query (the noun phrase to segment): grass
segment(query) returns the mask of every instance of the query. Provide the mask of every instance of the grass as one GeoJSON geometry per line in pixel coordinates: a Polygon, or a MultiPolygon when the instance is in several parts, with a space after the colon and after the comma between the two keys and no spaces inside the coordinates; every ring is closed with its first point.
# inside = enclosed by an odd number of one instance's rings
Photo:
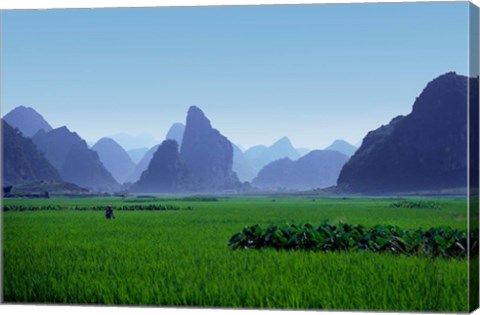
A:
{"type": "MultiPolygon", "coordinates": [[[[5,302],[42,303],[203,306],[262,308],[283,308],[344,310],[441,311],[467,312],[467,260],[394,256],[387,254],[355,253],[318,253],[298,251],[255,250],[233,251],[227,245],[228,239],[246,225],[263,224],[307,223],[318,225],[328,219],[331,223],[342,222],[367,226],[390,224],[406,228],[449,226],[466,231],[467,217],[465,200],[439,199],[434,201],[442,206],[438,208],[391,208],[392,199],[351,199],[259,198],[220,198],[216,201],[180,200],[152,200],[147,202],[173,204],[182,208],[190,206],[192,211],[115,211],[116,220],[105,221],[103,211],[32,211],[3,213],[4,267],[4,298],[5,302]]],[[[58,204],[64,207],[113,204],[124,204],[121,199],[96,199],[4,200],[5,204],[58,204]]]]}

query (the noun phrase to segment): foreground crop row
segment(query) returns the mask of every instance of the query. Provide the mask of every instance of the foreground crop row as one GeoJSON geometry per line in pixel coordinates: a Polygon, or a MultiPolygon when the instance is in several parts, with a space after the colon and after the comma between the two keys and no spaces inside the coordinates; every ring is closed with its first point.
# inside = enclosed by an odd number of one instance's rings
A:
{"type": "MultiPolygon", "coordinates": [[[[371,228],[366,228],[360,225],[351,225],[340,223],[334,226],[326,222],[318,228],[308,224],[298,226],[293,224],[281,227],[271,225],[265,228],[260,225],[247,226],[240,232],[232,236],[228,242],[229,246],[234,249],[249,249],[270,248],[290,250],[297,249],[319,251],[341,251],[354,250],[369,251],[377,253],[386,252],[397,254],[415,255],[431,257],[464,258],[468,256],[468,238],[466,232],[447,227],[441,228],[403,230],[395,226],[377,225],[371,228]]],[[[471,255],[478,255],[478,230],[471,234],[470,243],[471,255]]]]}

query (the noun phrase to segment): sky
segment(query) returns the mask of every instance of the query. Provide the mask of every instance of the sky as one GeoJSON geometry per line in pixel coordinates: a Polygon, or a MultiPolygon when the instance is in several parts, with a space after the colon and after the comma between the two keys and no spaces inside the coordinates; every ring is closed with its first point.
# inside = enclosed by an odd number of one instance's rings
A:
{"type": "Polygon", "coordinates": [[[204,111],[214,127],[236,144],[244,148],[259,144],[269,145],[283,136],[288,136],[296,148],[322,149],[338,138],[357,145],[369,131],[389,122],[394,116],[409,114],[415,99],[430,80],[451,70],[466,76],[468,69],[468,2],[463,2],[430,3],[364,4],[342,4],[157,8],[22,10],[1,11],[1,115],[20,105],[33,107],[54,127],[66,126],[90,142],[119,133],[150,134],[160,142],[173,122],[185,122],[188,107],[195,104],[204,111]]]}

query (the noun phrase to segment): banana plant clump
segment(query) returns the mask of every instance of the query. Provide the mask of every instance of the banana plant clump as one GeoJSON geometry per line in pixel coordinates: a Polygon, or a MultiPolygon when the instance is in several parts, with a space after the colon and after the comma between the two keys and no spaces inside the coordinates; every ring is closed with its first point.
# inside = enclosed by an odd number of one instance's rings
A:
{"type": "MultiPolygon", "coordinates": [[[[350,225],[342,223],[333,225],[326,222],[318,227],[307,224],[297,226],[293,224],[281,227],[271,225],[265,228],[258,224],[251,226],[247,226],[240,232],[231,237],[227,244],[233,249],[249,249],[272,248],[280,250],[305,250],[330,252],[337,251],[367,251],[377,253],[387,252],[395,254],[416,255],[428,257],[461,258],[467,258],[468,238],[466,232],[447,227],[409,230],[403,230],[399,227],[387,225],[377,225],[371,228],[366,228],[360,225],[350,225]]],[[[470,241],[471,255],[478,255],[478,231],[472,231],[470,241]]]]}

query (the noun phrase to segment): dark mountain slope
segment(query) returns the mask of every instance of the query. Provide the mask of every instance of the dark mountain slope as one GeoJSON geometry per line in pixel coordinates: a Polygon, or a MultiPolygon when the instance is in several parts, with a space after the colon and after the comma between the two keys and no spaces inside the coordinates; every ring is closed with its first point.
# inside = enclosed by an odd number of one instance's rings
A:
{"type": "Polygon", "coordinates": [[[30,138],[24,137],[20,131],[12,127],[1,119],[2,128],[3,152],[2,161],[3,175],[2,180],[4,186],[22,184],[44,180],[60,180],[59,172],[55,169],[37,148],[30,138]]]}
{"type": "Polygon", "coordinates": [[[453,188],[467,186],[467,78],[453,73],[448,73],[431,81],[416,100],[411,113],[405,117],[401,116],[396,117],[388,124],[368,133],[364,139],[362,145],[356,152],[342,170],[338,182],[339,188],[346,192],[365,193],[384,193],[453,188]]]}

